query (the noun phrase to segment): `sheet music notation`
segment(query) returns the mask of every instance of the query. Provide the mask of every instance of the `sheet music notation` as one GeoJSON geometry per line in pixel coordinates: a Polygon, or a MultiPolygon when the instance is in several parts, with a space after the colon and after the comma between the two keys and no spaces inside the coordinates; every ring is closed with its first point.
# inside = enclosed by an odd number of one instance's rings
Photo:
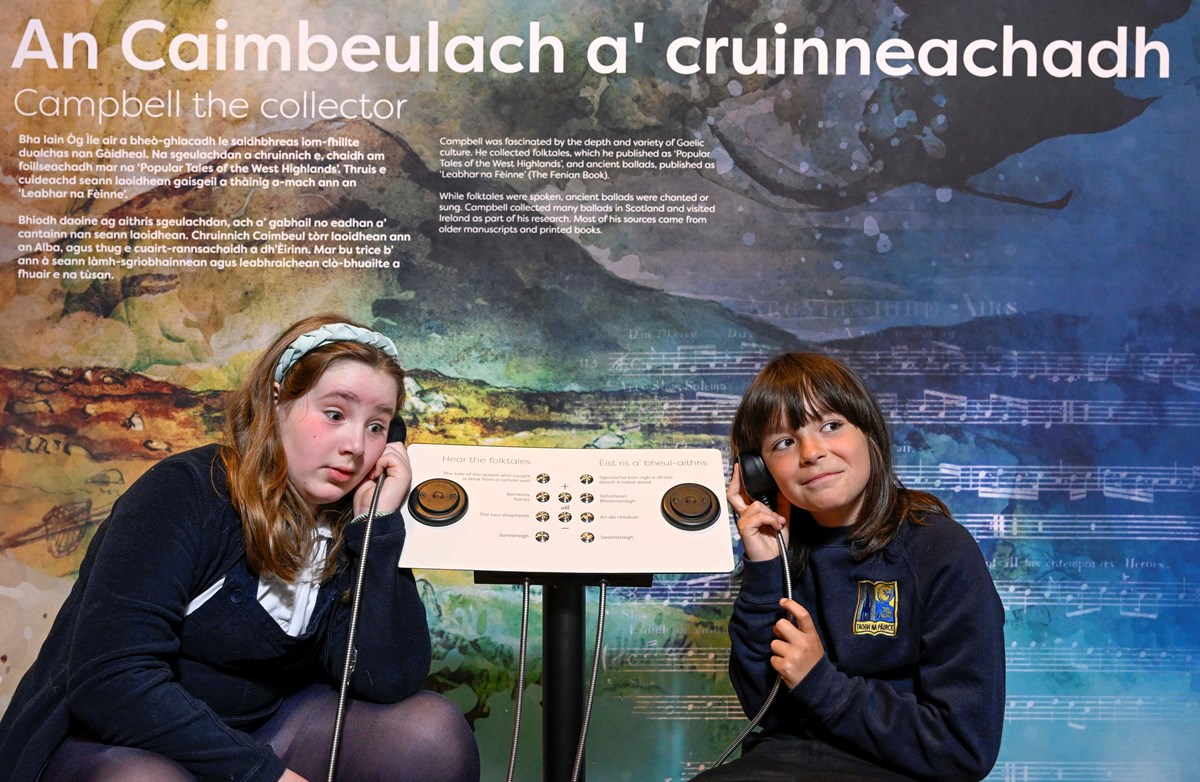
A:
{"type": "MultiPolygon", "coordinates": [[[[1151,782],[1190,782],[1190,769],[1177,762],[1156,763],[1107,761],[1089,762],[1074,762],[1000,761],[983,782],[1151,782]]],[[[711,762],[697,761],[686,761],[681,765],[680,780],[689,780],[701,772],[711,767],[711,762]]]]}
{"type": "Polygon", "coordinates": [[[1144,762],[1099,761],[1095,762],[1048,762],[1000,761],[983,782],[1095,782],[1099,780],[1110,782],[1186,782],[1185,767],[1177,762],[1152,763],[1144,762]]]}
{"type": "MultiPolygon", "coordinates": [[[[1193,701],[1173,697],[1128,695],[1118,696],[1094,695],[1009,695],[1006,701],[1005,722],[1048,722],[1061,723],[1072,729],[1083,730],[1092,722],[1173,722],[1186,723],[1197,715],[1197,704],[1193,701]]],[[[743,720],[745,715],[735,695],[664,695],[619,696],[632,703],[632,715],[645,719],[660,721],[690,721],[743,720]]]]}
{"type": "Polygon", "coordinates": [[[622,700],[633,701],[632,714],[638,717],[659,721],[745,720],[745,714],[736,696],[732,694],[717,694],[695,695],[682,694],[678,695],[643,695],[619,696],[622,700]]]}
{"type": "Polygon", "coordinates": [[[1126,515],[1008,514],[966,513],[954,515],[978,540],[998,539],[1061,540],[1192,541],[1200,541],[1200,516],[1146,515],[1132,514],[1126,515]]]}
{"type": "Polygon", "coordinates": [[[605,649],[602,660],[605,669],[614,668],[626,673],[669,673],[688,672],[724,674],[728,668],[730,649],[726,646],[722,648],[610,647],[605,649]]]}
{"type": "Polygon", "coordinates": [[[894,393],[880,394],[877,398],[884,413],[891,424],[930,425],[941,424],[1040,427],[1046,429],[1056,426],[1136,426],[1141,425],[1200,426],[1200,402],[1184,402],[1063,398],[1037,399],[991,393],[984,399],[926,389],[920,398],[901,399],[894,393]]]}
{"type": "Polygon", "coordinates": [[[943,463],[939,464],[896,465],[896,474],[905,485],[934,491],[973,492],[982,498],[992,498],[1038,500],[1042,492],[1066,493],[1069,499],[1081,499],[1095,492],[1109,498],[1152,503],[1157,493],[1193,493],[1200,489],[1200,466],[1103,466],[1081,465],[1004,465],[990,464],[968,465],[943,463]]]}
{"type": "Polygon", "coordinates": [[[1186,724],[1196,716],[1197,705],[1194,701],[1173,697],[1124,695],[1120,696],[1098,695],[1011,695],[1006,699],[1005,722],[1047,722],[1064,723],[1071,729],[1085,730],[1089,724],[1099,722],[1168,722],[1186,724]]]}
{"type": "Polygon", "coordinates": [[[1115,609],[1118,615],[1126,618],[1157,619],[1163,610],[1184,610],[1191,614],[1200,608],[1200,586],[1186,581],[1088,581],[1043,579],[1039,580],[1014,580],[996,579],[995,583],[1005,610],[1026,609],[1033,607],[1064,608],[1067,619],[1115,609]]]}
{"type": "MultiPolygon", "coordinates": [[[[1038,399],[991,394],[985,398],[972,398],[962,395],[926,390],[922,397],[901,399],[896,393],[881,393],[876,397],[889,424],[918,426],[941,425],[981,426],[1015,426],[1048,429],[1058,426],[1137,426],[1152,425],[1186,427],[1200,426],[1200,402],[1157,402],[1058,398],[1038,399]]],[[[571,417],[582,422],[599,421],[619,425],[625,421],[676,428],[727,427],[735,413],[740,396],[701,391],[673,398],[657,396],[634,399],[606,399],[593,397],[574,403],[571,417]]]]}
{"type": "MultiPolygon", "coordinates": [[[[1011,673],[1129,674],[1172,674],[1191,675],[1200,673],[1200,648],[1182,648],[1092,647],[1073,643],[1015,646],[1006,648],[1006,668],[1011,673]]],[[[604,650],[603,663],[605,670],[614,669],[624,673],[723,673],[728,669],[729,648],[610,647],[604,650]]]]}
{"type": "Polygon", "coordinates": [[[681,396],[674,399],[658,396],[635,399],[616,399],[590,398],[579,402],[572,407],[573,419],[584,421],[598,421],[618,425],[628,422],[683,428],[708,427],[716,426],[726,428],[732,419],[739,401],[740,396],[708,392],[697,392],[690,396],[681,396]]]}
{"type": "MultiPolygon", "coordinates": [[[[1184,775],[1187,770],[1182,764],[1173,762],[1159,763],[1106,761],[1090,762],[1074,762],[1000,761],[983,782],[1150,782],[1189,782],[1190,776],[1184,775]]],[[[679,781],[688,780],[711,767],[711,761],[686,761],[681,764],[679,781]]]]}
{"type": "Polygon", "coordinates": [[[1044,644],[1040,645],[1011,646],[1006,649],[1006,670],[1011,673],[1061,673],[1068,672],[1078,674],[1175,674],[1191,676],[1200,673],[1200,648],[1172,648],[1094,647],[1075,644],[1044,644]]]}
{"type": "Polygon", "coordinates": [[[730,609],[738,592],[727,573],[718,575],[677,581],[662,581],[655,579],[649,588],[618,588],[613,591],[627,603],[657,603],[667,606],[686,608],[691,607],[712,607],[722,609],[730,609]]]}
{"type": "MultiPolygon", "coordinates": [[[[1057,382],[1104,382],[1114,379],[1129,379],[1156,384],[1166,383],[1190,391],[1200,391],[1200,355],[1194,353],[1158,352],[1136,353],[1102,352],[1058,352],[1002,349],[966,350],[942,343],[936,343],[928,348],[911,349],[901,346],[886,350],[827,350],[828,355],[842,360],[861,374],[873,376],[913,376],[1008,377],[1057,382]]],[[[748,345],[736,350],[721,350],[711,345],[681,345],[674,349],[613,352],[606,359],[608,370],[615,374],[638,377],[682,377],[693,376],[752,377],[778,350],[767,346],[748,345]]]]}

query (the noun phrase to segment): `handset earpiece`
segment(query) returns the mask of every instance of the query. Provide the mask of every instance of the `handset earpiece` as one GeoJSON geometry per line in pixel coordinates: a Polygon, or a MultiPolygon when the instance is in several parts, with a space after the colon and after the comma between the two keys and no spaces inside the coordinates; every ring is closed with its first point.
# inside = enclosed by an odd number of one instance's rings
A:
{"type": "Polygon", "coordinates": [[[387,442],[398,442],[405,443],[407,438],[407,430],[405,422],[400,417],[393,417],[389,423],[387,435],[387,442]]]}
{"type": "Polygon", "coordinates": [[[741,479],[745,493],[750,497],[761,502],[769,508],[775,511],[778,488],[761,455],[756,452],[744,452],[739,457],[741,479]]]}

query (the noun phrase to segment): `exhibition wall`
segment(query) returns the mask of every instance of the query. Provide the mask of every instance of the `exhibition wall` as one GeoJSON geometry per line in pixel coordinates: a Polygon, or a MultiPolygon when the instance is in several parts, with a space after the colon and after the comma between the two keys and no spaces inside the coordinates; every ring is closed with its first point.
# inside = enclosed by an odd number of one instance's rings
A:
{"type": "MultiPolygon", "coordinates": [[[[1200,155],[1191,142],[1200,113],[1200,10],[1187,0],[1105,2],[816,0],[406,2],[39,2],[11,0],[0,37],[0,396],[0,709],[37,653],[95,530],[127,486],[160,458],[220,438],[223,402],[261,348],[299,315],[337,310],[394,338],[410,378],[404,413],[411,442],[559,448],[728,448],[729,424],[743,389],[768,357],[789,349],[825,352],[857,369],[876,393],[893,430],[901,481],[940,496],[980,543],[1005,606],[1008,698],[997,780],[1187,780],[1200,763],[1200,574],[1200,273],[1200,155]]],[[[660,573],[649,587],[611,588],[587,758],[593,780],[686,780],[713,761],[746,722],[726,675],[732,574],[660,573]]],[[[519,587],[476,584],[469,570],[418,570],[436,655],[428,685],[459,703],[481,743],[485,780],[502,780],[510,746],[521,614],[519,587]]],[[[539,779],[541,669],[539,592],[536,588],[518,779],[539,779]]]]}

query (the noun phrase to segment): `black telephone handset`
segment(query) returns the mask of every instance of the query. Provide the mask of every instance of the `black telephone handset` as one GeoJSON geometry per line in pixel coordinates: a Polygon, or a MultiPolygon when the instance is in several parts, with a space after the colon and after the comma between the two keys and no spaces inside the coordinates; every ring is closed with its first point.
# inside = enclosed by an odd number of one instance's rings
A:
{"type": "Polygon", "coordinates": [[[406,425],[402,419],[395,417],[389,423],[387,438],[387,442],[398,442],[405,443],[407,438],[407,430],[406,425]]]}
{"type": "MultiPolygon", "coordinates": [[[[738,456],[743,490],[746,495],[761,502],[772,510],[776,510],[778,488],[761,455],[756,452],[744,452],[738,456]]],[[[782,674],[776,676],[774,683],[759,710],[742,731],[716,761],[713,767],[721,766],[732,753],[761,721],[771,706],[782,685],[782,674]]],[[[782,530],[775,534],[783,570],[785,596],[792,600],[791,573],[782,530]]],[[[794,622],[794,617],[789,613],[788,618],[794,622]]]]}
{"type": "Polygon", "coordinates": [[[746,495],[752,499],[760,501],[770,509],[775,510],[778,491],[774,478],[770,473],[761,455],[756,452],[744,452],[739,457],[740,472],[743,489],[746,495]]]}

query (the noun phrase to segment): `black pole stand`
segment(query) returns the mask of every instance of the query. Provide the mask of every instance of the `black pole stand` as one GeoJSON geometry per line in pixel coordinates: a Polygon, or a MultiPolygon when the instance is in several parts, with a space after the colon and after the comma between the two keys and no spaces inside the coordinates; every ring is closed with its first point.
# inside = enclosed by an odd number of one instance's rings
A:
{"type": "MultiPolygon", "coordinates": [[[[542,722],[543,750],[543,782],[570,782],[582,726],[586,684],[585,671],[586,651],[585,586],[598,586],[603,578],[611,586],[650,587],[653,574],[530,574],[530,583],[543,585],[543,715],[542,722]]],[[[503,572],[475,572],[475,584],[521,584],[525,575],[503,572]]],[[[581,764],[578,782],[584,782],[585,774],[581,764]]]]}
{"type": "MultiPolygon", "coordinates": [[[[578,740],[582,726],[584,697],[585,589],[582,584],[552,581],[545,585],[543,593],[543,661],[544,688],[543,701],[543,779],[547,782],[570,782],[578,740]]],[[[579,782],[583,782],[582,768],[579,782]]]]}

